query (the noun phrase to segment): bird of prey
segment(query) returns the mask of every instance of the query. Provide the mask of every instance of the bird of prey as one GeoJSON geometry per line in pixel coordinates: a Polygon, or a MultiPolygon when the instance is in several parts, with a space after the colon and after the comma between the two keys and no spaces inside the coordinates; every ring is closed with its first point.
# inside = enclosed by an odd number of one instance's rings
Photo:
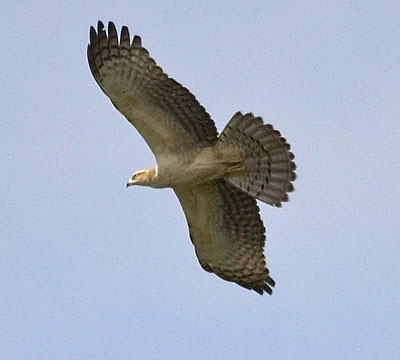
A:
{"type": "Polygon", "coordinates": [[[279,208],[282,202],[288,201],[288,192],[294,191],[292,183],[296,178],[294,156],[290,151],[290,145],[272,125],[264,125],[262,118],[236,112],[219,136],[213,120],[190,91],[168,76],[155,62],[143,46],[139,36],[134,36],[132,41],[127,27],[123,25],[119,38],[115,25],[109,21],[107,32],[100,20],[96,28],[90,27],[90,43],[87,50],[89,66],[95,80],[114,105],[139,132],[155,155],[156,167],[135,172],[126,186],[141,185],[156,188],[172,188],[177,196],[187,220],[190,237],[200,264],[205,270],[260,294],[271,294],[275,281],[270,277],[263,251],[266,239],[264,226],[260,217],[256,199],[279,208]]]}

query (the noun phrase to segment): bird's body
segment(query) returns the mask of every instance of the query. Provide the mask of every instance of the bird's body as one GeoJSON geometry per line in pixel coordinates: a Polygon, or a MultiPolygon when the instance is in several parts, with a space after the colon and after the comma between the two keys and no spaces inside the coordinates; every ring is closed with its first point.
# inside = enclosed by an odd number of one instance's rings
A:
{"type": "Polygon", "coordinates": [[[136,172],[129,181],[128,185],[142,185],[157,188],[171,187],[175,192],[187,219],[191,238],[201,265],[206,271],[213,272],[225,280],[232,281],[246,288],[254,290],[261,294],[265,291],[271,294],[275,283],[269,275],[263,252],[265,241],[265,231],[255,198],[277,207],[288,200],[287,193],[293,190],[291,182],[295,180],[293,157],[289,145],[271,125],[264,125],[262,119],[249,114],[236,113],[219,136],[214,123],[205,110],[188,90],[166,75],[150,56],[147,50],[142,47],[140,38],[136,35],[131,43],[128,29],[123,26],[119,40],[114,23],[108,23],[108,35],[100,21],[96,30],[91,27],[88,51],[89,66],[95,79],[114,105],[141,134],[155,155],[157,162],[156,167],[136,172]]]}
{"type": "Polygon", "coordinates": [[[228,146],[224,147],[216,146],[210,146],[180,154],[166,154],[157,158],[157,163],[156,167],[146,170],[148,177],[148,183],[138,185],[147,185],[156,188],[161,188],[183,186],[196,186],[223,177],[228,177],[241,171],[240,165],[243,160],[240,149],[234,146],[228,146]]]}

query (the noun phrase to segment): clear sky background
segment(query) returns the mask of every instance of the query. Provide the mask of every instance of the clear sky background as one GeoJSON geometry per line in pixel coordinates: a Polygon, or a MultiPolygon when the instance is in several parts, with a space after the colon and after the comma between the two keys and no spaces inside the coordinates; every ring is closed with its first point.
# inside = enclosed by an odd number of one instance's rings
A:
{"type": "Polygon", "coordinates": [[[79,3],[67,1],[1,2],[0,111],[0,359],[387,359],[398,359],[400,351],[400,189],[400,3],[396,1],[112,1],[79,3]],[[299,171],[291,201],[279,209],[259,204],[267,229],[267,255],[272,276],[277,282],[274,295],[262,297],[203,271],[197,261],[180,206],[172,191],[137,187],[125,189],[126,182],[135,170],[153,166],[154,158],[139,134],[116,110],[91,77],[86,58],[89,25],[95,25],[98,19],[114,21],[118,28],[127,24],[132,34],[141,34],[145,47],[168,74],[190,89],[207,109],[221,131],[235,111],[252,112],[275,126],[291,142],[299,171]]]}

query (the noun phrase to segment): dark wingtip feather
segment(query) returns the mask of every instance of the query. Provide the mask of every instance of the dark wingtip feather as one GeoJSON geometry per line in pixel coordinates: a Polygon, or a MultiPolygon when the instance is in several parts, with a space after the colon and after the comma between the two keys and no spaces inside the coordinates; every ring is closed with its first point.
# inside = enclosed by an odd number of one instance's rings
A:
{"type": "Polygon", "coordinates": [[[113,22],[109,22],[108,25],[108,33],[109,45],[110,57],[118,57],[120,53],[120,50],[118,42],[118,37],[117,30],[113,22]]]}
{"type": "Polygon", "coordinates": [[[254,289],[250,289],[256,292],[261,295],[263,295],[263,289],[259,288],[252,288],[254,289]]]}
{"type": "Polygon", "coordinates": [[[102,61],[103,61],[110,58],[109,43],[106,32],[104,28],[104,24],[100,21],[98,21],[97,28],[97,40],[102,61]]]}
{"type": "Polygon", "coordinates": [[[121,30],[120,43],[121,46],[125,45],[126,47],[126,43],[128,48],[130,45],[130,35],[129,30],[127,26],[122,26],[121,30]]]}
{"type": "Polygon", "coordinates": [[[270,289],[269,285],[265,284],[263,288],[263,290],[269,294],[270,295],[272,295],[272,291],[273,292],[271,288],[270,289]]]}
{"type": "Polygon", "coordinates": [[[97,41],[97,34],[95,29],[92,25],[90,28],[90,33],[89,31],[90,37],[90,42],[92,45],[96,43],[97,41]]]}
{"type": "Polygon", "coordinates": [[[99,34],[104,28],[104,25],[102,21],[100,19],[97,24],[97,30],[99,34]]]}
{"type": "Polygon", "coordinates": [[[134,48],[138,48],[142,47],[142,41],[140,36],[136,35],[135,35],[132,42],[132,47],[134,48]]]}
{"type": "Polygon", "coordinates": [[[108,21],[108,30],[109,36],[112,34],[117,34],[117,32],[116,27],[114,23],[110,21],[109,23],[108,21]]]}
{"type": "Polygon", "coordinates": [[[88,48],[88,56],[89,64],[94,76],[96,76],[98,72],[98,69],[102,62],[100,45],[99,42],[99,37],[94,27],[92,26],[91,25],[89,34],[90,40],[90,44],[88,48]]]}
{"type": "Polygon", "coordinates": [[[271,286],[274,287],[276,284],[274,280],[269,276],[267,279],[267,283],[271,286]]]}

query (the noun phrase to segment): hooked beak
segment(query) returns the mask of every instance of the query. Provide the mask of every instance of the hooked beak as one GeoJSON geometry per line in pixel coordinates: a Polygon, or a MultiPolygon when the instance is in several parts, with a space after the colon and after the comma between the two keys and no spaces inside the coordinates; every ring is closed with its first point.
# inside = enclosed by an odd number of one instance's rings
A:
{"type": "Polygon", "coordinates": [[[127,185],[126,183],[126,188],[130,187],[130,186],[134,185],[134,181],[133,183],[132,179],[129,179],[127,185]]]}

